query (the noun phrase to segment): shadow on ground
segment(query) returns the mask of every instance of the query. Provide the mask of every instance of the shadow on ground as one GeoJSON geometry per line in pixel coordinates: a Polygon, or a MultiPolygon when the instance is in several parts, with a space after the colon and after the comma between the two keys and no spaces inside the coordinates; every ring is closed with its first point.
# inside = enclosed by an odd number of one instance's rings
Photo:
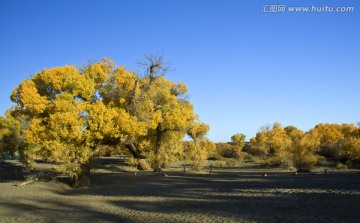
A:
{"type": "Polygon", "coordinates": [[[24,180],[25,174],[25,169],[16,161],[0,161],[0,182],[5,182],[17,180],[24,180]]]}
{"type": "Polygon", "coordinates": [[[182,171],[167,172],[168,177],[163,177],[151,172],[140,172],[124,171],[119,167],[118,171],[112,171],[115,165],[121,165],[120,161],[114,164],[107,159],[97,167],[108,172],[94,172],[91,177],[92,187],[79,189],[59,189],[59,183],[52,182],[43,188],[32,186],[41,193],[47,192],[42,196],[23,197],[18,200],[1,200],[0,205],[7,208],[0,216],[9,216],[13,213],[21,213],[33,222],[61,222],[65,220],[72,222],[205,222],[357,222],[360,217],[360,176],[359,172],[321,174],[294,174],[286,172],[270,172],[265,176],[257,170],[253,171],[247,167],[245,172],[240,168],[227,172],[216,171],[211,175],[207,174],[187,173],[184,177],[182,171]]]}
{"type": "MultiPolygon", "coordinates": [[[[180,173],[168,173],[169,177],[161,177],[150,173],[137,176],[117,174],[99,175],[94,175],[92,180],[97,183],[97,187],[75,190],[63,191],[60,195],[73,197],[80,196],[99,196],[115,198],[106,202],[110,205],[125,210],[159,216],[182,216],[191,215],[200,217],[199,221],[221,222],[225,221],[240,222],[245,220],[259,222],[357,222],[360,217],[360,177],[359,173],[334,173],[326,175],[304,174],[293,175],[288,173],[269,174],[266,178],[257,172],[240,173],[227,175],[219,174],[210,175],[196,174],[189,174],[184,177],[180,173]]],[[[161,217],[158,222],[162,222],[161,217]]]]}

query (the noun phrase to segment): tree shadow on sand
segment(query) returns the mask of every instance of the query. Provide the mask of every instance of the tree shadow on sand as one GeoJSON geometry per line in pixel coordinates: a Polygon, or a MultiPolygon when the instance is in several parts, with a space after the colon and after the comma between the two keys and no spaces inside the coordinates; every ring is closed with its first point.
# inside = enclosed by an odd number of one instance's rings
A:
{"type": "MultiPolygon", "coordinates": [[[[90,176],[93,187],[63,190],[46,186],[47,193],[46,197],[36,196],[14,200],[0,201],[0,205],[13,210],[5,213],[9,217],[13,214],[20,213],[25,216],[32,216],[32,221],[45,222],[121,222],[193,222],[357,222],[360,217],[360,176],[359,172],[321,174],[294,174],[282,172],[269,172],[266,176],[259,170],[254,171],[250,169],[227,172],[215,171],[211,174],[186,173],[185,177],[181,171],[167,172],[168,177],[163,177],[151,172],[127,172],[119,167],[114,172],[113,163],[106,161],[102,163],[101,171],[96,171],[90,176]]],[[[53,185],[60,184],[60,177],[53,185]]]]}
{"type": "Polygon", "coordinates": [[[5,182],[17,180],[24,180],[25,174],[26,176],[25,170],[18,162],[12,161],[0,161],[0,183],[3,182],[5,182]]]}
{"type": "Polygon", "coordinates": [[[162,222],[167,217],[185,216],[194,215],[204,221],[229,221],[234,222],[247,220],[261,222],[282,222],[286,221],[309,222],[357,222],[360,217],[360,197],[359,184],[360,175],[356,173],[336,173],[325,175],[304,174],[294,175],[287,173],[281,173],[264,176],[251,172],[226,175],[221,174],[209,176],[202,174],[189,174],[185,177],[178,173],[169,173],[169,177],[161,177],[148,174],[138,176],[109,174],[108,176],[93,176],[94,181],[101,180],[96,187],[59,192],[65,196],[81,196],[88,195],[112,197],[106,204],[135,212],[147,213],[151,216],[161,216],[158,222],[162,222]]]}
{"type": "Polygon", "coordinates": [[[16,201],[3,203],[5,202],[0,201],[0,206],[13,210],[1,215],[0,222],[2,222],[2,219],[12,219],[8,222],[16,221],[17,222],[122,222],[126,223],[135,222],[124,217],[114,214],[99,210],[99,209],[83,205],[74,204],[64,201],[57,199],[53,199],[45,198],[41,199],[22,199],[21,202],[16,201]]]}

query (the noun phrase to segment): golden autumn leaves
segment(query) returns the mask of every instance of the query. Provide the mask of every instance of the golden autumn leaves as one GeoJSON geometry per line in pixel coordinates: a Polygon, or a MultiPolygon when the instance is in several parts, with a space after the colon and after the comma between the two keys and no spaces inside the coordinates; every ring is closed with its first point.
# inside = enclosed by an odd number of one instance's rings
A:
{"type": "Polygon", "coordinates": [[[320,155],[340,161],[346,161],[358,164],[360,160],[360,129],[354,125],[348,124],[317,124],[314,128],[307,132],[303,132],[295,127],[291,126],[283,128],[279,123],[275,123],[272,128],[263,129],[255,137],[251,139],[251,153],[264,158],[269,165],[275,165],[279,164],[293,166],[300,170],[309,170],[318,162],[320,155]]]}
{"type": "Polygon", "coordinates": [[[67,66],[45,69],[30,79],[24,80],[12,93],[11,100],[18,104],[17,113],[26,115],[31,123],[25,134],[26,142],[29,148],[26,159],[32,160],[37,155],[59,164],[58,168],[63,172],[71,175],[75,180],[82,174],[83,166],[87,164],[93,155],[94,148],[101,144],[108,144],[131,143],[136,153],[156,156],[157,160],[166,146],[172,148],[179,148],[179,143],[197,118],[193,111],[193,106],[185,98],[187,91],[186,85],[182,83],[175,84],[162,76],[149,77],[149,76],[142,77],[127,71],[123,66],[116,67],[112,60],[106,58],[99,62],[88,66],[80,70],[73,66],[67,66]],[[155,151],[148,147],[156,147],[155,151]]]}

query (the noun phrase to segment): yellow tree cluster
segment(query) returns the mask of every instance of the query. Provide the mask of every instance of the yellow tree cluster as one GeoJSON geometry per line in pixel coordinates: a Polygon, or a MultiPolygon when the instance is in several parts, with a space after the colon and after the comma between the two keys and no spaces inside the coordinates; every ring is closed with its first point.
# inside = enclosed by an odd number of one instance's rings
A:
{"type": "Polygon", "coordinates": [[[158,168],[161,160],[170,159],[168,154],[180,154],[182,148],[179,144],[194,122],[196,116],[193,110],[193,106],[185,97],[187,90],[186,85],[182,83],[175,83],[160,75],[155,75],[153,66],[150,74],[143,77],[128,71],[122,66],[115,66],[111,59],[104,58],[102,61],[79,69],[73,66],[66,66],[47,69],[35,74],[31,79],[24,80],[12,93],[11,100],[17,103],[16,114],[26,115],[30,122],[29,126],[25,131],[27,161],[32,161],[38,156],[58,164],[57,169],[72,176],[76,186],[89,185],[90,161],[94,154],[95,148],[100,145],[123,145],[137,159],[153,158],[153,167],[158,168]]]}
{"type": "Polygon", "coordinates": [[[341,125],[337,124],[319,124],[306,133],[293,126],[288,126],[284,128],[278,123],[274,123],[273,128],[264,128],[255,137],[251,139],[251,150],[250,152],[257,156],[261,156],[265,159],[267,164],[274,165],[292,165],[299,170],[309,170],[316,164],[320,155],[342,161],[350,161],[358,164],[360,160],[360,133],[359,128],[351,124],[345,124],[341,125]]]}
{"type": "Polygon", "coordinates": [[[360,160],[357,158],[360,154],[359,152],[360,148],[358,143],[360,139],[360,130],[357,126],[350,124],[341,124],[343,125],[335,124],[319,124],[313,128],[310,132],[313,136],[313,138],[316,138],[319,146],[319,154],[324,156],[329,157],[342,162],[348,162],[358,165],[360,160]]]}
{"type": "Polygon", "coordinates": [[[197,168],[202,165],[203,161],[208,158],[209,154],[214,151],[215,151],[216,147],[216,145],[207,139],[206,135],[210,128],[209,125],[206,124],[199,121],[195,121],[188,130],[187,134],[193,141],[187,143],[187,149],[185,155],[186,160],[191,160],[194,167],[197,168]]]}
{"type": "Polygon", "coordinates": [[[287,148],[289,148],[291,141],[282,127],[280,123],[274,123],[272,129],[268,128],[264,128],[261,132],[257,133],[256,137],[251,139],[252,148],[256,151],[257,155],[267,157],[271,163],[273,162],[277,163],[284,164],[287,148]]]}
{"type": "Polygon", "coordinates": [[[13,156],[17,151],[19,143],[20,133],[20,123],[16,121],[16,119],[9,115],[8,111],[5,118],[0,116],[0,159],[3,159],[6,153],[11,155],[13,156]]]}
{"type": "Polygon", "coordinates": [[[246,135],[245,135],[241,133],[237,133],[232,136],[231,137],[231,143],[234,147],[235,156],[238,160],[242,160],[244,157],[244,153],[243,151],[245,144],[246,135]]]}

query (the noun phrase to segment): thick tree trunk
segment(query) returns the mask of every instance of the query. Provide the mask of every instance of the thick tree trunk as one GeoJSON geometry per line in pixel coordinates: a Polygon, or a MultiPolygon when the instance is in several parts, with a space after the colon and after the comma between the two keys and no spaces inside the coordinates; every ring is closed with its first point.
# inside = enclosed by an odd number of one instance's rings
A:
{"type": "Polygon", "coordinates": [[[162,135],[163,131],[162,133],[160,123],[156,129],[156,138],[155,153],[154,168],[154,172],[158,172],[160,167],[160,156],[159,156],[161,145],[161,139],[162,135]]]}
{"type": "Polygon", "coordinates": [[[26,171],[27,169],[28,171],[33,169],[34,167],[34,158],[30,158],[26,153],[25,150],[26,148],[22,146],[19,146],[18,149],[19,154],[20,158],[19,156],[19,161],[24,164],[25,164],[26,171]]]}
{"type": "Polygon", "coordinates": [[[126,143],[125,146],[130,152],[133,156],[134,158],[139,159],[144,159],[147,157],[142,154],[141,153],[136,147],[134,144],[135,143],[126,143]]]}
{"type": "Polygon", "coordinates": [[[135,158],[138,160],[138,164],[137,168],[140,170],[151,170],[151,167],[149,163],[147,162],[146,157],[145,155],[141,154],[141,153],[136,147],[134,144],[135,143],[126,143],[125,146],[133,156],[135,158]]]}
{"type": "Polygon", "coordinates": [[[82,171],[80,175],[76,177],[73,178],[73,187],[77,188],[84,187],[88,187],[90,184],[90,172],[91,168],[90,161],[89,163],[83,164],[81,166],[82,171]]]}

